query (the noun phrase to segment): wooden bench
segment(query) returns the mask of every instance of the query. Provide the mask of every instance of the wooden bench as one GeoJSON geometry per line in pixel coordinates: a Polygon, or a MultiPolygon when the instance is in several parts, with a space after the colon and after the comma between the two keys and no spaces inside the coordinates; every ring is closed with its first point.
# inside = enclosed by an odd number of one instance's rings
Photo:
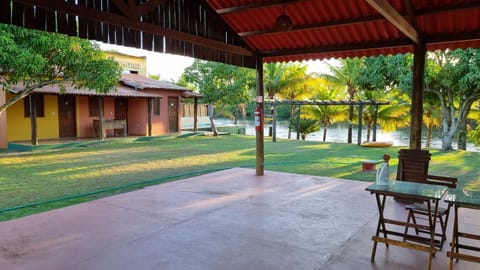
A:
{"type": "MultiPolygon", "coordinates": [[[[127,137],[127,127],[126,120],[104,120],[103,123],[103,135],[105,139],[106,137],[106,130],[110,130],[123,129],[124,137],[127,137]]],[[[100,124],[100,120],[93,120],[93,124],[95,137],[99,137],[100,124]]]]}

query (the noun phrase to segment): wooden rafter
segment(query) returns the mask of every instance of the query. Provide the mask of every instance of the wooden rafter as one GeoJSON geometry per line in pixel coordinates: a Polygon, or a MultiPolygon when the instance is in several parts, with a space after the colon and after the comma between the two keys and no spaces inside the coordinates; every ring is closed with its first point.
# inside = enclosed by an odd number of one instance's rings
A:
{"type": "Polygon", "coordinates": [[[123,0],[112,0],[112,2],[124,15],[133,19],[136,19],[149,13],[156,7],[166,2],[168,0],[151,0],[147,2],[137,5],[135,0],[128,0],[128,4],[123,0]]]}
{"type": "Polygon", "coordinates": [[[143,22],[127,17],[112,13],[100,11],[95,9],[81,6],[71,3],[58,0],[54,1],[46,0],[19,0],[16,2],[21,2],[28,5],[41,7],[53,10],[60,10],[71,15],[87,18],[91,20],[128,28],[135,29],[135,30],[165,36],[181,41],[197,45],[204,46],[225,52],[245,56],[253,56],[253,52],[245,48],[238,46],[182,32],[174,30],[157,25],[143,22]]]}
{"type": "Polygon", "coordinates": [[[259,2],[227,8],[221,9],[216,10],[217,14],[222,15],[241,12],[246,11],[253,9],[264,8],[275,6],[282,6],[286,5],[290,3],[296,3],[305,1],[307,0],[275,0],[273,1],[259,2]]]}
{"type": "Polygon", "coordinates": [[[130,10],[127,4],[122,0],[111,0],[112,2],[124,15],[129,17],[132,18],[132,10],[130,10]]]}
{"type": "Polygon", "coordinates": [[[407,21],[405,19],[396,9],[392,7],[388,1],[384,0],[366,0],[367,4],[368,3],[381,14],[391,23],[415,43],[419,43],[419,37],[418,33],[411,24],[407,21]]]}
{"type": "Polygon", "coordinates": [[[416,16],[412,0],[404,0],[404,4],[408,17],[409,22],[416,31],[418,31],[416,16]]]}
{"type": "MultiPolygon", "coordinates": [[[[355,18],[351,19],[337,20],[328,22],[312,24],[300,25],[293,26],[289,31],[290,32],[298,31],[315,30],[324,28],[344,26],[349,25],[370,22],[377,21],[386,19],[381,15],[371,15],[373,16],[355,18]]],[[[262,30],[246,32],[239,32],[239,36],[243,37],[247,37],[267,34],[271,34],[275,33],[280,32],[273,29],[268,29],[266,30],[262,30]]]]}

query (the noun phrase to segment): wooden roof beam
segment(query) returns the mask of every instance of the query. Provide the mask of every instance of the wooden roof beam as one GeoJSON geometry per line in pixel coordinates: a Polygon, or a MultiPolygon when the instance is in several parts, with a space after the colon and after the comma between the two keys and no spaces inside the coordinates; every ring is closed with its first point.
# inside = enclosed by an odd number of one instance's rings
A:
{"type": "Polygon", "coordinates": [[[307,0],[273,0],[275,1],[270,1],[253,3],[245,5],[236,6],[228,8],[220,9],[216,10],[217,14],[222,15],[241,12],[243,11],[247,11],[251,9],[265,8],[267,7],[278,6],[282,6],[286,5],[290,3],[296,3],[305,1],[307,0]]]}
{"type": "Polygon", "coordinates": [[[369,4],[387,19],[391,23],[415,43],[419,43],[420,39],[418,33],[414,27],[408,22],[405,19],[395,8],[393,8],[387,0],[366,0],[369,4]]]}
{"type": "Polygon", "coordinates": [[[253,52],[246,48],[207,38],[174,30],[157,25],[143,22],[133,19],[132,18],[81,6],[60,0],[53,1],[47,0],[18,0],[16,1],[31,5],[53,10],[60,10],[71,15],[78,16],[83,19],[85,19],[133,29],[139,31],[150,33],[162,36],[164,35],[177,40],[186,42],[219,50],[223,52],[231,53],[243,56],[253,56],[253,52]]]}
{"type": "Polygon", "coordinates": [[[145,15],[151,12],[158,6],[165,3],[168,0],[151,0],[147,2],[137,5],[136,4],[135,0],[129,0],[127,4],[122,0],[112,0],[112,2],[124,15],[133,19],[135,19],[145,15]]]}

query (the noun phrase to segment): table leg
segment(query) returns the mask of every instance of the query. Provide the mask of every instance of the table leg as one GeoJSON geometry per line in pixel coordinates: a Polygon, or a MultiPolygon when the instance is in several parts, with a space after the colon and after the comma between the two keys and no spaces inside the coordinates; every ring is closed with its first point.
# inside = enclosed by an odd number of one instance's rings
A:
{"type": "Polygon", "coordinates": [[[427,207],[429,215],[429,219],[430,237],[430,246],[432,251],[429,254],[428,268],[426,269],[431,269],[431,263],[432,259],[435,255],[435,231],[436,223],[438,208],[439,200],[435,200],[435,204],[434,206],[433,213],[431,207],[431,202],[427,200],[427,207]]]}
{"type": "MultiPolygon", "coordinates": [[[[374,194],[376,195],[376,199],[377,205],[379,211],[379,215],[376,232],[375,236],[378,237],[380,233],[380,229],[382,229],[384,234],[385,239],[387,237],[386,230],[383,213],[385,205],[386,198],[385,194],[381,199],[379,194],[374,194]]],[[[371,258],[371,262],[374,262],[375,258],[376,250],[378,242],[374,240],[374,244],[372,250],[371,258]]],[[[386,242],[386,246],[388,249],[388,245],[386,242]]]]}
{"type": "MultiPolygon", "coordinates": [[[[453,260],[455,252],[457,255],[459,251],[458,244],[458,207],[456,204],[454,207],[454,226],[452,235],[451,250],[449,256],[450,254],[450,264],[449,269],[452,270],[453,268],[453,260]]],[[[458,261],[458,257],[457,260],[455,261],[458,261]]]]}

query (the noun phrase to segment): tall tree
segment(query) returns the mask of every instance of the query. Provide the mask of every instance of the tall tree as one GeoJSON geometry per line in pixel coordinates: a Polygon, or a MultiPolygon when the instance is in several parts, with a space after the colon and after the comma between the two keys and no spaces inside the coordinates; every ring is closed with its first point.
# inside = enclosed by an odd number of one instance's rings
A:
{"type": "Polygon", "coordinates": [[[430,54],[427,60],[427,67],[425,77],[425,91],[433,93],[437,97],[440,102],[442,114],[442,151],[451,150],[454,137],[457,133],[460,127],[464,125],[473,103],[480,99],[480,50],[468,48],[464,50],[444,51],[436,51],[430,54]]]}
{"type": "MultiPolygon", "coordinates": [[[[381,126],[383,131],[391,131],[408,125],[408,114],[410,107],[410,98],[398,89],[401,80],[405,74],[409,74],[412,61],[411,55],[404,55],[399,54],[393,55],[364,58],[356,82],[360,90],[358,94],[360,99],[373,100],[388,100],[391,104],[379,106],[377,112],[377,123],[381,126]]],[[[374,123],[375,111],[375,106],[366,106],[363,111],[363,118],[367,126],[367,141],[370,141],[371,131],[374,123]]]]}
{"type": "Polygon", "coordinates": [[[199,60],[195,60],[191,66],[186,68],[184,72],[185,81],[195,85],[199,90],[199,92],[205,96],[204,100],[211,105],[215,107],[214,113],[210,114],[210,119],[212,131],[215,136],[218,134],[214,121],[215,117],[219,116],[227,105],[232,105],[237,106],[244,104],[250,100],[249,89],[255,86],[255,75],[254,70],[214,62],[210,62],[199,60]]]}
{"type": "Polygon", "coordinates": [[[439,101],[431,92],[426,92],[424,98],[424,103],[423,110],[424,108],[423,122],[427,129],[425,148],[430,148],[433,135],[433,129],[441,126],[442,119],[442,115],[441,110],[439,110],[440,106],[439,101]]]}
{"type": "Polygon", "coordinates": [[[48,85],[59,85],[61,90],[65,90],[65,83],[68,82],[77,88],[95,89],[98,93],[104,93],[114,89],[118,82],[121,72],[121,66],[112,59],[107,59],[105,55],[96,45],[89,41],[67,36],[26,29],[14,26],[0,24],[0,83],[4,91],[16,86],[21,88],[16,95],[0,107],[0,113],[13,104],[27,96],[36,89],[48,85]]]}

